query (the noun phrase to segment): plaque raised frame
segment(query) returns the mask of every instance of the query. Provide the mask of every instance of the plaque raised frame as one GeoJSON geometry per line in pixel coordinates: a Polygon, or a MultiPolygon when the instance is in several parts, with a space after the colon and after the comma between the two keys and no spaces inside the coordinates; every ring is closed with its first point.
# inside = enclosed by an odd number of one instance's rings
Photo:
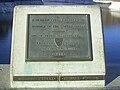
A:
{"type": "Polygon", "coordinates": [[[93,56],[92,55],[91,31],[90,20],[90,15],[88,14],[28,14],[27,38],[26,49],[26,61],[92,61],[93,56]]]}

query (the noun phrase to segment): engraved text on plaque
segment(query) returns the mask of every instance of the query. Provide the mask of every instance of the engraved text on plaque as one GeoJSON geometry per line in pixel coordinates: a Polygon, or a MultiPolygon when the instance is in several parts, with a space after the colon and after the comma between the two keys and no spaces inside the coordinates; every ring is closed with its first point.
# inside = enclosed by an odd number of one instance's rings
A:
{"type": "Polygon", "coordinates": [[[89,15],[85,15],[79,14],[75,15],[57,14],[53,15],[53,14],[31,14],[32,15],[28,15],[28,26],[27,45],[27,61],[36,61],[53,60],[55,61],[60,60],[64,61],[69,60],[77,60],[81,61],[86,60],[92,60],[91,40],[90,29],[90,20],[89,15]]]}

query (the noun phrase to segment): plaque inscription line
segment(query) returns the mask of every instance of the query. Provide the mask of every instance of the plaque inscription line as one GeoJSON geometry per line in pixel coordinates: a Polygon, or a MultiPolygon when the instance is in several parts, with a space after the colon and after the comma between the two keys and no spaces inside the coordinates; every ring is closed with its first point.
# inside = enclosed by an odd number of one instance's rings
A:
{"type": "Polygon", "coordinates": [[[13,77],[13,81],[80,81],[93,80],[104,80],[105,78],[105,76],[103,75],[87,75],[83,76],[79,75],[81,76],[15,76],[13,77]]]}

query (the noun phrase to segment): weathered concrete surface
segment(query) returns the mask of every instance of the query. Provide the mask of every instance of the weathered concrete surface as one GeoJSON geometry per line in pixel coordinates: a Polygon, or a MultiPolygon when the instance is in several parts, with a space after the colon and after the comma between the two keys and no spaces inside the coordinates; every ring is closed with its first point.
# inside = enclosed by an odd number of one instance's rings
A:
{"type": "MultiPolygon", "coordinates": [[[[10,86],[10,65],[8,64],[1,64],[0,67],[0,87],[5,88],[11,87],[10,86]]],[[[1,90],[1,89],[0,88],[0,90],[1,90]]]]}
{"type": "Polygon", "coordinates": [[[106,87],[102,88],[61,88],[63,89],[57,88],[58,89],[52,88],[51,89],[45,88],[40,89],[34,88],[36,89],[31,88],[19,89],[13,88],[15,89],[10,89],[10,82],[9,84],[10,78],[9,79],[10,73],[9,74],[10,66],[9,64],[3,64],[5,65],[1,64],[0,67],[0,90],[120,90],[120,72],[119,67],[120,69],[120,65],[115,65],[117,64],[113,65],[108,65],[106,66],[107,68],[106,85],[107,83],[106,87]]]}

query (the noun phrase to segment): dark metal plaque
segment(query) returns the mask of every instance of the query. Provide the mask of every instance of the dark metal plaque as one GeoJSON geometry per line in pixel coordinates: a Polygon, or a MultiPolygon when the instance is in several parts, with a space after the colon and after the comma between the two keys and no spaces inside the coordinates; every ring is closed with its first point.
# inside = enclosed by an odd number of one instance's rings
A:
{"type": "Polygon", "coordinates": [[[13,76],[13,81],[80,81],[93,80],[104,80],[105,78],[105,76],[103,75],[85,75],[83,76],[79,75],[81,76],[13,76]]]}
{"type": "Polygon", "coordinates": [[[69,60],[74,61],[74,60],[85,61],[92,60],[91,40],[90,31],[90,20],[89,15],[83,15],[79,14],[75,15],[63,14],[53,14],[55,15],[49,14],[43,14],[45,15],[39,14],[40,15],[35,14],[31,14],[29,15],[28,16],[28,26],[27,45],[27,57],[26,61],[46,61],[44,60],[53,61],[58,61],[60,60],[65,61],[69,60]]]}

